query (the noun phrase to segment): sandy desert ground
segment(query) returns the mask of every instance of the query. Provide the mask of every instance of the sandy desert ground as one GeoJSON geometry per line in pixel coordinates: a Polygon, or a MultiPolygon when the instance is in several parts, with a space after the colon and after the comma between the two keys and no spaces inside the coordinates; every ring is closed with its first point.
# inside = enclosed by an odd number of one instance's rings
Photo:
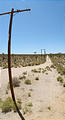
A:
{"type": "MultiPolygon", "coordinates": [[[[52,68],[50,69],[52,70],[46,70],[46,72],[42,73],[42,70],[39,74],[39,72],[35,73],[30,70],[34,69],[38,70],[39,68],[44,69],[45,69],[47,65],[48,66],[50,67],[52,64],[52,63],[49,57],[47,56],[46,62],[43,64],[35,66],[31,66],[16,68],[12,68],[12,76],[14,77],[18,77],[22,76],[24,71],[27,71],[26,78],[31,80],[32,85],[26,85],[24,82],[24,80],[21,80],[21,84],[19,88],[16,88],[14,89],[16,98],[21,98],[22,100],[22,106],[24,107],[26,103],[31,102],[32,102],[33,106],[31,108],[31,112],[29,113],[27,113],[23,116],[27,119],[25,120],[65,120],[65,87],[61,86],[63,85],[61,84],[57,81],[57,78],[59,75],[56,69],[52,68]],[[26,95],[30,92],[31,93],[31,97],[29,97],[26,95]],[[40,80],[35,80],[35,77],[38,77],[39,79],[40,80]]],[[[4,99],[3,100],[9,96],[11,96],[10,91],[9,89],[8,94],[5,93],[7,92],[5,92],[7,88],[8,82],[9,81],[8,78],[8,69],[4,69],[0,68],[0,98],[4,99]]],[[[5,113],[7,114],[2,113],[0,109],[0,120],[16,120],[14,119],[18,120],[20,119],[17,113],[11,112],[5,113]]],[[[63,77],[64,81],[65,81],[64,75],[63,77]]]]}

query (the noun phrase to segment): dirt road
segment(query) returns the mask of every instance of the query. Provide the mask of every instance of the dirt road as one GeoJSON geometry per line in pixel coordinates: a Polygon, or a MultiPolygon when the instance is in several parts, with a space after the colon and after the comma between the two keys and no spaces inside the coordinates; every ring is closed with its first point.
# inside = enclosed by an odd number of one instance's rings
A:
{"type": "MultiPolygon", "coordinates": [[[[24,97],[28,100],[27,101],[30,101],[31,101],[33,105],[31,109],[33,111],[29,114],[24,115],[26,119],[27,120],[65,120],[65,89],[62,85],[58,83],[57,78],[59,75],[56,69],[52,68],[51,67],[51,71],[48,70],[44,73],[40,72],[42,73],[32,73],[31,70],[34,69],[38,69],[40,68],[45,69],[47,65],[48,66],[50,67],[52,64],[52,63],[49,57],[47,56],[46,62],[43,64],[35,66],[31,66],[18,68],[12,68],[12,72],[13,76],[17,76],[18,77],[25,71],[27,71],[27,76],[26,76],[27,78],[32,80],[32,85],[30,86],[26,86],[22,83],[21,89],[20,87],[18,90],[18,87],[15,91],[16,98],[18,96],[22,98],[22,93],[23,95],[22,88],[25,88],[23,89],[27,91],[24,91],[25,95],[29,89],[32,89],[31,93],[31,97],[29,98],[24,97]],[[34,80],[35,76],[36,78],[38,75],[39,79],[40,80],[36,81],[34,80]]],[[[5,95],[5,90],[7,86],[8,82],[8,71],[7,69],[3,70],[2,68],[1,73],[1,80],[0,97],[2,97],[4,100],[6,96],[7,97],[6,93],[5,95]]],[[[1,113],[0,116],[0,118],[4,120],[8,119],[12,120],[18,118],[19,120],[18,114],[13,112],[12,112],[5,114],[1,113]]],[[[25,100],[22,102],[26,101],[26,100],[25,100]]],[[[65,82],[65,77],[64,80],[65,82]]]]}

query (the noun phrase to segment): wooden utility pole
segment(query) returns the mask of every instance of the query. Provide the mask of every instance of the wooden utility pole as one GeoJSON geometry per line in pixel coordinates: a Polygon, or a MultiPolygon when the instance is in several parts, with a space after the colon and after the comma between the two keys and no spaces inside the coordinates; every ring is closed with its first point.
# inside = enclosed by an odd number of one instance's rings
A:
{"type": "Polygon", "coordinates": [[[44,50],[44,54],[46,54],[46,50],[45,49],[41,49],[41,55],[43,50],[44,50]]]}
{"type": "Polygon", "coordinates": [[[1,15],[11,14],[9,28],[9,33],[8,46],[8,67],[9,79],[10,87],[12,98],[13,100],[18,113],[21,119],[21,120],[25,120],[21,112],[20,112],[16,102],[14,91],[13,86],[12,78],[11,65],[11,36],[12,26],[13,14],[18,12],[31,11],[31,9],[27,9],[14,11],[13,7],[11,11],[12,12],[8,12],[0,14],[1,15]]]}
{"type": "Polygon", "coordinates": [[[41,49],[41,63],[42,61],[42,51],[44,50],[44,56],[46,54],[46,50],[44,49],[41,49]]]}

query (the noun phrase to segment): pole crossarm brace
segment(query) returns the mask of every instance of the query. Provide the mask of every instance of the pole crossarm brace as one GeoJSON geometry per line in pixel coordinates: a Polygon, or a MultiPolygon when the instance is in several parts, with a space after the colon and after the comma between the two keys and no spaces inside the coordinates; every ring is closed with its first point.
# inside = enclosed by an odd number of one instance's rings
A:
{"type": "MultiPolygon", "coordinates": [[[[20,12],[31,11],[31,9],[30,9],[26,9],[22,10],[18,10],[12,12],[14,13],[20,12]]],[[[1,15],[11,14],[11,12],[8,12],[0,14],[1,15]]]]}

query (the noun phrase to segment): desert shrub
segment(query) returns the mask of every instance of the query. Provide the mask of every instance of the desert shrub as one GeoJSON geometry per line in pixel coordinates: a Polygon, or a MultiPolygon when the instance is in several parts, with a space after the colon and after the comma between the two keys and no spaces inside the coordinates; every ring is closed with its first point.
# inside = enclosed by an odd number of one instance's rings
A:
{"type": "Polygon", "coordinates": [[[30,106],[29,108],[26,104],[23,109],[22,108],[23,114],[27,114],[29,112],[30,114],[31,111],[30,106]]]}
{"type": "Polygon", "coordinates": [[[48,73],[45,74],[48,75],[48,73]]]}
{"type": "Polygon", "coordinates": [[[32,69],[31,71],[36,73],[40,73],[41,71],[40,70],[32,69]]]}
{"type": "Polygon", "coordinates": [[[57,80],[58,81],[61,83],[63,83],[64,80],[63,79],[60,75],[59,77],[58,75],[57,80]]]}
{"type": "Polygon", "coordinates": [[[63,66],[62,71],[62,75],[65,75],[65,68],[63,66]]]}
{"type": "MultiPolygon", "coordinates": [[[[17,112],[16,108],[14,103],[12,103],[12,108],[14,112],[17,112]]],[[[18,108],[21,109],[21,104],[19,103],[17,103],[18,108]]]]}
{"type": "MultiPolygon", "coordinates": [[[[13,81],[13,87],[19,87],[20,86],[20,82],[22,82],[16,77],[14,77],[12,83],[13,81]]],[[[10,85],[8,81],[7,90],[11,89],[10,88],[10,85]]]]}
{"type": "Polygon", "coordinates": [[[24,64],[22,64],[22,67],[26,67],[26,65],[24,64]]]}
{"type": "Polygon", "coordinates": [[[63,87],[65,87],[65,83],[64,82],[63,87]]]}
{"type": "Polygon", "coordinates": [[[1,98],[0,99],[0,109],[2,106],[3,102],[1,98]]]}
{"type": "Polygon", "coordinates": [[[23,75],[27,75],[27,71],[25,71],[24,73],[23,71],[23,75]]]}
{"type": "Polygon", "coordinates": [[[50,67],[48,66],[47,65],[45,69],[49,71],[51,71],[50,67]]]}
{"type": "Polygon", "coordinates": [[[37,72],[37,70],[35,69],[30,70],[33,72],[37,72]]]}
{"type": "Polygon", "coordinates": [[[6,89],[6,94],[8,94],[8,89],[6,89]]]}
{"type": "Polygon", "coordinates": [[[10,112],[12,109],[11,102],[12,104],[12,100],[9,96],[3,103],[1,109],[2,107],[2,112],[5,113],[10,112]]]}
{"type": "Polygon", "coordinates": [[[18,78],[16,77],[14,77],[13,80],[13,87],[19,87],[20,86],[20,82],[18,78]]]}
{"type": "Polygon", "coordinates": [[[47,71],[43,69],[42,68],[42,73],[45,73],[47,71]]]}
{"type": "Polygon", "coordinates": [[[36,77],[35,80],[39,80],[39,77],[36,77]]]}
{"type": "Polygon", "coordinates": [[[26,83],[24,84],[31,85],[31,80],[27,79],[23,82],[26,83]]]}
{"type": "Polygon", "coordinates": [[[33,89],[31,88],[28,90],[33,91],[33,89]]]}
{"type": "Polygon", "coordinates": [[[62,65],[58,64],[60,65],[57,65],[57,69],[58,73],[61,73],[59,74],[64,75],[65,73],[65,69],[62,65]]]}
{"type": "Polygon", "coordinates": [[[10,85],[8,81],[7,90],[11,89],[10,88],[10,85]]]}
{"type": "Polygon", "coordinates": [[[51,110],[51,108],[52,107],[48,106],[48,110],[51,110]]]}
{"type": "MultiPolygon", "coordinates": [[[[3,113],[6,113],[12,111],[13,109],[15,113],[16,112],[16,108],[12,99],[10,98],[12,97],[9,97],[5,99],[2,104],[1,108],[3,113]]],[[[17,105],[20,110],[21,108],[21,100],[19,98],[17,101],[17,105]]]]}
{"type": "Polygon", "coordinates": [[[6,63],[3,67],[3,69],[9,68],[8,67],[8,65],[6,63]]]}
{"type": "Polygon", "coordinates": [[[33,106],[32,102],[29,102],[27,105],[27,106],[32,107],[33,106]]]}
{"type": "Polygon", "coordinates": [[[22,103],[20,98],[18,98],[17,101],[17,103],[21,104],[22,103]]]}
{"type": "Polygon", "coordinates": [[[37,69],[41,71],[42,68],[38,67],[40,68],[37,69]]]}
{"type": "Polygon", "coordinates": [[[31,93],[29,91],[28,96],[29,97],[31,97],[31,93]]]}
{"type": "Polygon", "coordinates": [[[30,102],[26,104],[23,109],[23,114],[30,113],[31,111],[31,107],[33,106],[31,102],[30,102]]]}
{"type": "Polygon", "coordinates": [[[54,65],[57,69],[58,73],[60,73],[60,75],[64,75],[65,73],[65,68],[62,66],[65,65],[64,62],[65,64],[65,54],[57,54],[55,55],[50,55],[50,57],[54,65]]]}
{"type": "Polygon", "coordinates": [[[24,74],[23,76],[19,76],[19,78],[20,80],[25,79],[26,79],[26,76],[24,74]]]}
{"type": "Polygon", "coordinates": [[[55,67],[56,66],[52,65],[50,67],[55,69],[55,67]]]}
{"type": "Polygon", "coordinates": [[[41,71],[39,70],[36,72],[41,73],[41,71]]]}

